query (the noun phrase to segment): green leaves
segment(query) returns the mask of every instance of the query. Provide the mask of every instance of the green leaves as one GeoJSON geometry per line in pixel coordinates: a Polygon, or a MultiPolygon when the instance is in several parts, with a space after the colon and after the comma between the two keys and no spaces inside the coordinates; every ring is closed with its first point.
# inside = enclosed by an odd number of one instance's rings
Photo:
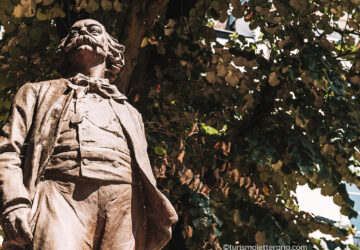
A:
{"type": "Polygon", "coordinates": [[[204,131],[206,134],[211,135],[221,135],[221,132],[220,132],[214,128],[210,126],[208,126],[203,123],[201,123],[201,127],[204,131]]]}
{"type": "Polygon", "coordinates": [[[158,145],[154,147],[154,150],[156,154],[161,155],[165,155],[166,154],[166,150],[160,146],[158,145]]]}

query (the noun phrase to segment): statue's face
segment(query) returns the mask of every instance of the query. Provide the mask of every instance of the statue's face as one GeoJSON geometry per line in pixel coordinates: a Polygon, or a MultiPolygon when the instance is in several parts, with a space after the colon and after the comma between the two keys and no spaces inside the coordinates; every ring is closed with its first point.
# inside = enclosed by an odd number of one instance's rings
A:
{"type": "Polygon", "coordinates": [[[104,58],[107,56],[108,48],[105,36],[105,30],[102,24],[94,20],[90,19],[85,19],[77,22],[71,27],[68,39],[65,45],[64,49],[70,59],[71,59],[77,63],[85,63],[91,61],[100,57],[104,58]]]}

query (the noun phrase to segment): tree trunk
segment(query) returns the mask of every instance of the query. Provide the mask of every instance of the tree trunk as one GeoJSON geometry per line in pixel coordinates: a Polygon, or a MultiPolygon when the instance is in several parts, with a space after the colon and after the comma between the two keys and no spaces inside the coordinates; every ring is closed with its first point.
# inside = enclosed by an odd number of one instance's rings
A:
{"type": "Polygon", "coordinates": [[[120,73],[118,79],[116,80],[116,84],[122,93],[127,94],[129,90],[131,79],[136,65],[137,65],[140,52],[141,46],[142,41],[146,33],[153,23],[155,18],[160,12],[168,1],[168,0],[147,1],[143,1],[137,0],[130,3],[128,8],[127,13],[125,24],[121,33],[120,42],[126,47],[125,56],[125,66],[120,73]]]}

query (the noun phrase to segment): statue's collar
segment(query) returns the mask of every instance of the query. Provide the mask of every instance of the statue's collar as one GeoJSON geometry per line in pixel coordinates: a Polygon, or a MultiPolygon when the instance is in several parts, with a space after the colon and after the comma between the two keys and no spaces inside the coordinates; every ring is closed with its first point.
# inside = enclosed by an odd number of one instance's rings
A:
{"type": "Polygon", "coordinates": [[[120,101],[127,100],[127,97],[121,93],[120,92],[115,85],[110,84],[108,79],[102,78],[89,77],[84,75],[80,73],[77,74],[77,75],[73,77],[67,78],[67,86],[75,90],[79,88],[84,88],[84,86],[87,90],[85,91],[90,91],[95,92],[106,98],[111,98],[117,101],[120,101]]]}

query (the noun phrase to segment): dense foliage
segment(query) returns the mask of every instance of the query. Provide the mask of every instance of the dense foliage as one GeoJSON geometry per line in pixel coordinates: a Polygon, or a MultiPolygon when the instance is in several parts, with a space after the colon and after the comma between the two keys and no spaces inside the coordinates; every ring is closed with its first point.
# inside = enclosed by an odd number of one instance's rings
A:
{"type": "Polygon", "coordinates": [[[307,183],[311,188],[321,188],[321,194],[333,197],[334,202],[340,206],[342,214],[352,217],[357,217],[345,188],[344,181],[360,186],[360,142],[359,133],[360,113],[360,63],[356,38],[360,31],[360,9],[358,0],[331,1],[327,0],[251,0],[247,2],[238,0],[177,0],[172,1],[160,0],[65,0],[0,0],[0,19],[5,31],[0,42],[0,119],[2,123],[6,120],[12,98],[18,87],[28,81],[33,82],[59,77],[53,62],[53,55],[60,40],[74,21],[89,17],[104,23],[110,33],[126,46],[126,65],[118,80],[119,89],[127,94],[130,100],[143,114],[149,145],[149,151],[159,186],[176,207],[180,218],[169,249],[183,249],[218,248],[224,244],[308,245],[310,249],[315,246],[324,249],[346,248],[339,240],[330,241],[313,239],[307,235],[317,229],[341,240],[353,232],[354,228],[339,228],[334,222],[300,211],[294,193],[297,186],[307,183]],[[259,28],[263,35],[258,40],[250,42],[235,32],[224,46],[218,43],[212,26],[215,20],[225,21],[230,11],[235,18],[245,17],[252,29],[259,28]],[[338,41],[332,41],[327,37],[334,32],[340,35],[338,41]],[[258,46],[267,46],[269,56],[258,50],[258,46]],[[337,21],[344,18],[343,25],[337,21]]]}

